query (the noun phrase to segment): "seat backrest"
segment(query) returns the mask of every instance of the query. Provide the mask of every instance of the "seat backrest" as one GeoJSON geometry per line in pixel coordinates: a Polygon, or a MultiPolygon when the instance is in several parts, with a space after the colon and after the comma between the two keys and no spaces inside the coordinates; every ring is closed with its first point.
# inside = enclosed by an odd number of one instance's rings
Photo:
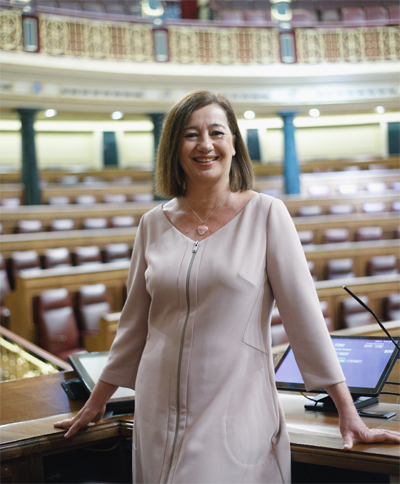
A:
{"type": "Polygon", "coordinates": [[[326,266],[326,279],[331,280],[335,279],[355,277],[353,270],[353,260],[350,258],[345,258],[343,259],[338,259],[328,260],[326,266]]]}
{"type": "Polygon", "coordinates": [[[113,218],[112,216],[110,223],[110,227],[114,228],[118,228],[131,227],[135,226],[135,218],[131,216],[114,216],[113,218]]]}
{"type": "Polygon", "coordinates": [[[386,211],[385,205],[384,202],[364,202],[362,206],[362,211],[365,213],[382,213],[386,211]]]}
{"type": "Polygon", "coordinates": [[[387,8],[389,16],[389,19],[394,20],[400,20],[400,6],[398,5],[388,5],[387,8]]]}
{"type": "Polygon", "coordinates": [[[397,320],[395,321],[400,320],[400,293],[393,293],[388,296],[384,301],[384,308],[385,320],[390,321],[397,320]]]}
{"type": "Polygon", "coordinates": [[[334,9],[329,9],[321,11],[321,20],[327,22],[336,22],[340,20],[340,17],[339,12],[337,9],[333,8],[334,9]]]}
{"type": "Polygon", "coordinates": [[[309,195],[313,197],[324,197],[329,195],[331,191],[331,190],[329,185],[310,185],[307,189],[309,195]]]}
{"type": "Polygon", "coordinates": [[[39,342],[40,346],[54,355],[59,356],[70,350],[72,351],[80,346],[79,333],[69,294],[66,288],[61,288],[43,291],[38,298],[37,307],[37,311],[39,335],[39,342]]]}
{"type": "Polygon", "coordinates": [[[14,207],[19,206],[21,205],[21,201],[20,198],[15,197],[12,197],[8,198],[0,199],[0,206],[9,207],[14,207]]]}
{"type": "Polygon", "coordinates": [[[366,17],[368,21],[381,20],[385,20],[389,18],[388,10],[384,7],[380,6],[367,6],[363,8],[365,9],[366,17]]]}
{"type": "Polygon", "coordinates": [[[310,230],[306,230],[308,231],[298,231],[298,235],[301,243],[303,245],[313,244],[314,242],[314,232],[310,230]]]}
{"type": "Polygon", "coordinates": [[[102,262],[101,253],[99,247],[95,246],[83,246],[81,247],[76,247],[74,250],[72,255],[73,259],[74,265],[78,266],[85,265],[101,263],[102,262]]]}
{"type": "Polygon", "coordinates": [[[50,248],[45,250],[43,254],[43,268],[48,269],[58,267],[67,267],[72,266],[72,260],[69,252],[67,248],[64,247],[60,248],[50,248]]]}
{"type": "Polygon", "coordinates": [[[270,12],[268,16],[268,12],[261,10],[245,10],[244,13],[244,20],[255,24],[262,24],[266,22],[271,20],[270,12]]]}
{"type": "Polygon", "coordinates": [[[58,205],[56,206],[68,205],[70,202],[69,197],[65,196],[50,196],[49,198],[48,196],[47,203],[50,205],[58,205]]]}
{"type": "Polygon", "coordinates": [[[127,200],[127,198],[125,194],[120,193],[118,194],[108,194],[104,195],[102,200],[103,200],[104,203],[125,203],[127,200]]]}
{"type": "Polygon", "coordinates": [[[352,7],[350,8],[342,8],[341,10],[342,20],[345,22],[351,22],[355,21],[358,22],[365,22],[366,20],[366,13],[364,9],[362,8],[352,7]]]}
{"type": "Polygon", "coordinates": [[[83,331],[93,333],[97,333],[99,329],[99,324],[101,316],[105,313],[110,312],[110,305],[108,302],[107,297],[106,286],[103,284],[97,284],[93,285],[87,285],[81,287],[77,294],[78,318],[83,331]]]}
{"type": "Polygon", "coordinates": [[[396,239],[400,239],[400,226],[398,226],[395,231],[395,235],[394,233],[396,239]]]}
{"type": "Polygon", "coordinates": [[[367,272],[368,276],[384,275],[397,274],[398,272],[398,266],[396,258],[394,255],[384,255],[382,256],[377,256],[373,257],[368,261],[367,266],[367,272]]]}
{"type": "Polygon", "coordinates": [[[313,280],[316,281],[318,280],[315,271],[315,263],[312,261],[307,261],[308,269],[309,267],[310,273],[311,275],[313,280]]]}
{"type": "Polygon", "coordinates": [[[50,231],[65,231],[74,230],[74,221],[71,219],[55,219],[50,221],[50,231]]]}
{"type": "Polygon", "coordinates": [[[349,241],[349,230],[345,228],[332,228],[330,229],[326,229],[323,234],[323,243],[338,243],[345,242],[349,241]]]}
{"type": "Polygon", "coordinates": [[[323,214],[323,210],[321,206],[313,205],[309,205],[305,206],[299,207],[298,214],[300,216],[318,216],[323,214]]]}
{"type": "Polygon", "coordinates": [[[114,243],[112,244],[107,244],[104,250],[104,262],[109,263],[107,262],[112,262],[121,260],[130,261],[131,252],[127,243],[114,243]]]}
{"type": "Polygon", "coordinates": [[[101,13],[105,13],[105,8],[103,4],[92,2],[83,2],[82,4],[84,12],[85,11],[87,11],[101,13]]]}
{"type": "Polygon", "coordinates": [[[387,188],[387,187],[386,183],[382,182],[371,182],[366,185],[367,191],[374,193],[384,192],[387,188]]]}
{"type": "Polygon", "coordinates": [[[107,228],[108,224],[107,219],[98,217],[99,218],[85,218],[82,223],[82,229],[103,229],[107,228]]]}
{"type": "Polygon", "coordinates": [[[76,204],[85,205],[95,204],[96,202],[96,197],[92,195],[81,195],[76,197],[75,198],[75,202],[76,204]]]}
{"type": "Polygon", "coordinates": [[[355,184],[342,184],[337,187],[337,192],[343,195],[346,195],[356,193],[358,190],[358,186],[355,184]]]}
{"type": "Polygon", "coordinates": [[[218,13],[220,14],[220,19],[223,21],[239,23],[243,21],[244,19],[243,12],[239,10],[222,10],[218,13]]]}
{"type": "Polygon", "coordinates": [[[2,254],[0,252],[0,306],[3,306],[5,297],[10,291],[10,285],[7,273],[4,259],[2,254]]]}
{"type": "Polygon", "coordinates": [[[79,177],[75,175],[68,175],[59,179],[59,183],[63,185],[69,185],[78,184],[79,182],[79,177]]]}
{"type": "Polygon", "coordinates": [[[370,227],[361,227],[357,229],[355,236],[355,240],[358,241],[366,241],[381,240],[383,237],[383,231],[382,227],[377,226],[374,226],[370,227]]]}
{"type": "Polygon", "coordinates": [[[134,202],[144,202],[142,203],[153,201],[154,199],[154,197],[152,193],[136,193],[138,194],[133,194],[131,197],[131,201],[134,202]]]}
{"type": "MultiPolygon", "coordinates": [[[[340,315],[341,323],[342,327],[347,328],[356,327],[374,323],[373,316],[367,311],[352,297],[349,297],[344,299],[341,303],[339,311],[340,315]]],[[[369,298],[366,296],[361,296],[359,297],[367,306],[369,302],[369,298]]]]}
{"type": "Polygon", "coordinates": [[[328,212],[329,214],[334,215],[343,215],[350,214],[354,212],[354,208],[352,205],[348,204],[334,204],[329,207],[328,212]]]}
{"type": "Polygon", "coordinates": [[[19,233],[34,233],[43,231],[43,226],[41,221],[39,220],[21,220],[17,222],[16,232],[19,233]]]}
{"type": "Polygon", "coordinates": [[[15,280],[17,275],[19,271],[24,270],[34,270],[41,269],[40,260],[39,256],[37,252],[33,250],[27,251],[17,251],[12,253],[9,262],[9,275],[12,288],[14,288],[15,284],[15,280]]]}
{"type": "Polygon", "coordinates": [[[392,211],[400,211],[400,201],[396,201],[398,200],[392,202],[392,211]]]}
{"type": "Polygon", "coordinates": [[[318,15],[316,11],[315,10],[311,10],[300,8],[296,8],[292,9],[292,22],[317,22],[318,20],[318,15]]]}

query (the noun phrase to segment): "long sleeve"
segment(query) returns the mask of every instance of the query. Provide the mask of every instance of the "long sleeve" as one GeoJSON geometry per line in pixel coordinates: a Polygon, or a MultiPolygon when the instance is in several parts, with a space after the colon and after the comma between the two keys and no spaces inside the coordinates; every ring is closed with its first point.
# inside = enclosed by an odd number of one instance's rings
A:
{"type": "Polygon", "coordinates": [[[142,217],[136,236],[128,278],[128,292],[127,299],[121,314],[116,337],[112,345],[108,361],[100,377],[102,381],[125,387],[135,388],[136,375],[148,333],[148,316],[151,299],[146,289],[145,272],[147,266],[144,251],[145,247],[144,238],[144,217],[142,217]]]}
{"type": "Polygon", "coordinates": [[[317,294],[295,226],[283,202],[275,199],[271,206],[268,218],[267,229],[267,272],[270,284],[279,309],[281,317],[307,390],[311,390],[340,382],[345,380],[322,314],[317,294]]]}

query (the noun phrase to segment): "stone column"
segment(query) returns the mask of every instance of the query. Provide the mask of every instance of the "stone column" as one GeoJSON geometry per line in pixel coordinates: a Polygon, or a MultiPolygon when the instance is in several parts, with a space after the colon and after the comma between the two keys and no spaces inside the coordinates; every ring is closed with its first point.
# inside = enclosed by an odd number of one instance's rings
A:
{"type": "Polygon", "coordinates": [[[300,194],[300,187],[299,168],[296,150],[295,138],[294,133],[295,129],[293,123],[293,118],[297,113],[294,111],[290,111],[286,112],[280,112],[279,115],[282,116],[284,123],[283,129],[284,135],[284,167],[285,189],[285,194],[300,194]]]}
{"type": "Polygon", "coordinates": [[[22,152],[22,174],[21,179],[24,189],[24,203],[27,205],[40,205],[41,203],[40,179],[37,164],[35,145],[35,138],[34,123],[36,112],[39,111],[35,109],[21,108],[23,109],[16,109],[19,114],[21,122],[22,152]]]}

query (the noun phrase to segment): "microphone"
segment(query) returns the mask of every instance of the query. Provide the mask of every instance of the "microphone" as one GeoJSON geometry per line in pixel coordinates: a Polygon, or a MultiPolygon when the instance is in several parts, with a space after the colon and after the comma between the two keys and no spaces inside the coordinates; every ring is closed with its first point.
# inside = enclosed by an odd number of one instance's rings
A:
{"type": "Polygon", "coordinates": [[[343,284],[343,289],[348,293],[365,309],[372,314],[377,322],[381,328],[386,334],[390,339],[398,350],[400,351],[400,347],[399,346],[392,337],[381,322],[379,320],[372,310],[359,298],[349,289],[344,285],[343,284]]]}

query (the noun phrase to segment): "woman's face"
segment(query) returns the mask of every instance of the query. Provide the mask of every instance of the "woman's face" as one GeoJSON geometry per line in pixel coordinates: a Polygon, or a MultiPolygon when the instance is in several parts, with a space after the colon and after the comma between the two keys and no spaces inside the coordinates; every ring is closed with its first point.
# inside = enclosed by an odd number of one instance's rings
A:
{"type": "Polygon", "coordinates": [[[193,112],[183,133],[179,153],[179,161],[185,173],[187,188],[192,184],[200,185],[199,184],[215,186],[218,183],[225,184],[229,184],[229,175],[232,158],[235,154],[234,141],[234,137],[229,128],[227,118],[223,109],[218,104],[210,104],[193,112]]]}

